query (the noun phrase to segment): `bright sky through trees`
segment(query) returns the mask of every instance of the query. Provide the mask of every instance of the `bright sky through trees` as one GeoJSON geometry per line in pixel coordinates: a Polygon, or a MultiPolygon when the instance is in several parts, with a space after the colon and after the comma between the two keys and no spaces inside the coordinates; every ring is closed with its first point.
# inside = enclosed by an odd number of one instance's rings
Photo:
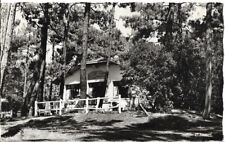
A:
{"type": "MultiPolygon", "coordinates": [[[[140,13],[136,12],[131,12],[129,7],[125,8],[123,8],[116,6],[115,11],[115,17],[116,27],[120,30],[124,37],[125,36],[131,36],[132,32],[132,29],[128,27],[125,27],[124,24],[125,23],[122,19],[121,17],[128,16],[138,15],[140,13]]],[[[206,15],[206,11],[205,8],[200,5],[201,6],[196,6],[192,12],[191,10],[191,17],[190,15],[189,20],[193,20],[195,19],[202,18],[206,15]]],[[[24,30],[26,26],[27,22],[22,16],[23,15],[19,12],[17,12],[16,15],[16,20],[20,20],[20,24],[17,28],[16,26],[16,32],[20,32],[24,30]]],[[[47,54],[47,63],[51,62],[51,57],[52,53],[51,48],[52,50],[52,45],[49,43],[48,42],[47,49],[48,53],[47,54]]],[[[156,34],[151,38],[148,40],[151,42],[156,42],[159,40],[155,37],[156,35],[156,34]]],[[[60,48],[61,47],[60,45],[56,45],[56,48],[60,48]]],[[[96,28],[99,28],[97,27],[99,26],[95,25],[96,28]]]]}

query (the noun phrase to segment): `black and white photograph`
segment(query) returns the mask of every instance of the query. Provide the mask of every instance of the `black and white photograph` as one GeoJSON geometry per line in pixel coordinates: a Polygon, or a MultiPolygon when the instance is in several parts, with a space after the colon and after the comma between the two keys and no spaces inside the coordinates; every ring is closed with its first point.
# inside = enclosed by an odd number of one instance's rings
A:
{"type": "Polygon", "coordinates": [[[74,0],[56,1],[25,1],[13,0],[9,1],[3,0],[0,4],[1,13],[0,18],[0,42],[1,46],[0,55],[0,142],[26,142],[37,141],[41,142],[60,141],[156,141],[223,141],[224,137],[223,126],[223,69],[224,53],[223,49],[224,37],[224,3],[219,1],[188,2],[176,1],[106,1],[78,1],[74,0]]]}

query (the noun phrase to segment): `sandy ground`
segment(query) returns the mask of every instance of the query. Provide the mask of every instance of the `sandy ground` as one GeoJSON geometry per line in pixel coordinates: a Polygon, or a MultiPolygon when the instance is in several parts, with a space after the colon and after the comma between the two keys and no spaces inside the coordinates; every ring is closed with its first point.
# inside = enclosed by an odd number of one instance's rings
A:
{"type": "Polygon", "coordinates": [[[172,141],[180,141],[184,140],[189,141],[221,140],[222,140],[222,117],[213,116],[211,120],[203,120],[199,113],[188,111],[174,110],[172,114],[152,113],[147,118],[142,112],[123,112],[119,115],[118,112],[98,113],[91,112],[87,114],[79,113],[68,114],[61,116],[39,117],[30,119],[1,122],[2,136],[1,141],[68,141],[72,140],[79,141],[149,141],[153,140],[172,141]]]}

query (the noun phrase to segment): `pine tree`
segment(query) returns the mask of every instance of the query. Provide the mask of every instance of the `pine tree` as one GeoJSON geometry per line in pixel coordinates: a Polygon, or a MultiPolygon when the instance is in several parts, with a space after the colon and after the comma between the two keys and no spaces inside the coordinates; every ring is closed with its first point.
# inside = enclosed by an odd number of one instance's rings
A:
{"type": "Polygon", "coordinates": [[[205,101],[205,105],[203,113],[203,118],[205,118],[206,119],[210,117],[211,106],[212,88],[212,49],[211,51],[212,45],[212,37],[213,32],[211,24],[212,18],[212,12],[213,4],[211,3],[207,3],[206,8],[206,27],[207,25],[206,34],[206,67],[206,86],[205,101]]]}
{"type": "Polygon", "coordinates": [[[49,16],[49,10],[50,6],[48,3],[44,3],[46,4],[41,5],[43,9],[42,9],[44,14],[41,20],[42,24],[41,31],[41,44],[38,53],[38,59],[39,59],[36,64],[36,70],[38,70],[38,74],[36,77],[34,82],[35,82],[33,90],[29,93],[31,93],[31,97],[29,105],[29,114],[27,115],[31,116],[33,115],[34,107],[34,102],[39,96],[39,100],[43,100],[43,96],[44,82],[45,75],[46,61],[46,50],[48,34],[49,16]]]}
{"type": "Polygon", "coordinates": [[[88,32],[89,22],[90,6],[91,4],[90,3],[86,3],[85,6],[84,19],[83,32],[82,51],[82,57],[80,71],[80,86],[81,92],[80,90],[81,96],[82,99],[86,98],[87,88],[87,84],[86,67],[87,50],[88,43],[87,45],[88,41],[88,32]]]}
{"type": "Polygon", "coordinates": [[[2,93],[3,89],[5,72],[7,65],[9,53],[11,47],[11,43],[14,26],[15,17],[16,11],[16,3],[10,3],[2,4],[1,2],[1,25],[0,23],[1,31],[1,42],[0,59],[0,113],[1,111],[1,103],[2,93]]]}
{"type": "Polygon", "coordinates": [[[111,49],[113,49],[113,41],[114,43],[113,38],[114,35],[113,30],[114,16],[116,3],[113,3],[111,12],[110,13],[110,19],[109,32],[110,46],[107,47],[107,58],[106,67],[106,71],[104,80],[105,84],[105,95],[107,92],[108,85],[109,81],[108,79],[109,73],[109,69],[111,57],[111,49]]]}

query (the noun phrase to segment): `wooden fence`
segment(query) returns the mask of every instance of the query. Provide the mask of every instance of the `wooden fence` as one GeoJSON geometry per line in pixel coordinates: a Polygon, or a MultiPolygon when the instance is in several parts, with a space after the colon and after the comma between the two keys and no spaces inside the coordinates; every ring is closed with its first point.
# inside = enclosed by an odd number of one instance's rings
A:
{"type": "Polygon", "coordinates": [[[0,118],[12,118],[12,112],[13,114],[12,110],[8,111],[4,111],[0,113],[0,118]]]}
{"type": "Polygon", "coordinates": [[[35,114],[33,115],[37,116],[42,114],[45,115],[50,115],[57,114],[61,115],[62,114],[63,106],[63,100],[60,99],[59,101],[49,101],[39,102],[35,101],[35,114]]]}
{"type": "Polygon", "coordinates": [[[47,115],[51,115],[55,114],[62,115],[62,113],[71,112],[69,111],[76,110],[85,110],[86,114],[87,113],[91,110],[97,110],[108,111],[112,111],[113,109],[117,109],[120,114],[121,112],[121,97],[120,95],[118,96],[113,98],[101,97],[94,98],[78,99],[69,100],[63,101],[64,100],[55,101],[51,101],[39,102],[35,101],[35,116],[42,115],[40,114],[47,115]]]}

